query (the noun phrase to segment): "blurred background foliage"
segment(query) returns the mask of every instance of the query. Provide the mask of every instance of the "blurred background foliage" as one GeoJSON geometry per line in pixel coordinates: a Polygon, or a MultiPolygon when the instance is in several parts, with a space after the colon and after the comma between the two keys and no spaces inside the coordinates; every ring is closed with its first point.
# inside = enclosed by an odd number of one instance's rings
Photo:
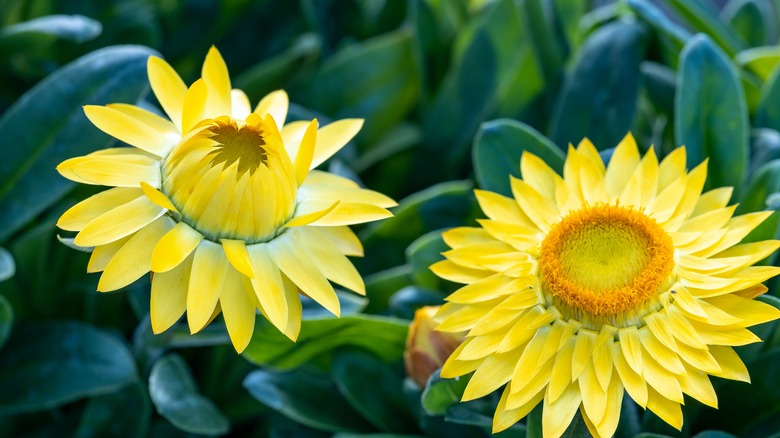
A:
{"type": "MultiPolygon", "coordinates": [[[[522,151],[534,152],[560,171],[568,144],[589,136],[607,160],[619,139],[631,130],[644,150],[653,146],[661,158],[678,145],[687,144],[689,168],[709,157],[710,187],[733,185],[740,212],[780,208],[780,59],[778,0],[451,0],[0,0],[0,246],[0,406],[0,436],[169,436],[212,435],[255,436],[488,436],[495,398],[458,404],[465,382],[440,380],[434,372],[423,388],[405,375],[402,359],[408,327],[417,307],[438,304],[457,286],[435,277],[427,268],[445,249],[440,230],[474,222],[481,214],[471,191],[475,186],[509,195],[508,174],[518,175],[522,151]],[[57,235],[54,222],[64,210],[96,190],[72,185],[53,171],[60,160],[110,146],[112,140],[88,123],[80,106],[124,101],[155,109],[146,77],[146,57],[161,53],[189,83],[198,76],[202,59],[212,43],[220,49],[238,86],[255,102],[271,90],[286,88],[293,102],[290,119],[363,117],[367,122],[356,140],[326,164],[330,170],[402,200],[392,219],[360,229],[367,257],[355,261],[367,281],[368,299],[341,293],[344,310],[339,320],[306,300],[300,340],[295,345],[262,320],[244,356],[236,356],[220,323],[192,337],[182,323],[162,335],[152,336],[148,317],[149,281],[144,279],[118,293],[96,294],[97,276],[85,273],[88,256],[57,235]]],[[[765,343],[739,349],[751,372],[753,385],[715,379],[721,407],[717,412],[686,398],[684,430],[676,432],[626,398],[618,437],[694,436],[698,438],[766,437],[777,433],[780,415],[780,327],[771,322],[756,329],[765,343]]],[[[539,410],[500,436],[541,437],[539,410]]],[[[777,237],[776,214],[748,238],[756,240],[777,237]]],[[[777,288],[772,284],[764,301],[778,306],[777,288]]],[[[584,425],[575,423],[566,434],[580,437],[584,425]]]]}

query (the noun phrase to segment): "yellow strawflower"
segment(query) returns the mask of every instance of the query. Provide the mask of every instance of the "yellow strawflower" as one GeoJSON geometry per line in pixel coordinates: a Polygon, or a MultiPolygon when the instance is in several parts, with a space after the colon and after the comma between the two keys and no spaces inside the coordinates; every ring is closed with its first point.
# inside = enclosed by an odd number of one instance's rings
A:
{"type": "Polygon", "coordinates": [[[772,212],[759,212],[732,217],[736,206],[727,206],[733,189],[719,188],[702,193],[706,177],[706,162],[687,172],[685,148],[674,150],[659,164],[652,149],[642,158],[630,134],[617,147],[606,169],[593,145],[587,140],[569,149],[562,178],[537,157],[526,152],[521,159],[522,180],[511,178],[514,200],[488,191],[475,191],[479,202],[488,219],[480,221],[481,227],[460,227],[443,233],[451,250],[431,268],[441,277],[466,285],[449,296],[437,316],[442,321],[438,329],[447,332],[467,331],[467,338],[442,367],[441,376],[449,378],[473,373],[463,396],[464,401],[483,397],[506,384],[494,417],[493,432],[502,431],[527,415],[537,404],[543,403],[543,436],[556,438],[564,432],[579,409],[592,435],[610,438],[617,428],[624,391],[637,403],[680,430],[683,420],[681,408],[684,393],[714,408],[718,402],[708,375],[749,382],[748,372],[732,347],[760,341],[747,327],[779,318],[778,309],[752,299],[768,290],[760,283],[778,274],[780,267],[752,265],[773,253],[780,245],[776,240],[741,244],[742,239],[772,212]]]}
{"type": "Polygon", "coordinates": [[[213,47],[204,61],[201,78],[188,88],[176,72],[161,58],[149,57],[148,74],[153,91],[170,121],[134,105],[85,106],[86,115],[99,129],[132,146],[104,150],[62,162],[57,168],[62,175],[76,182],[115,187],[84,200],[63,214],[57,225],[62,229],[76,231],[75,244],[94,248],[87,271],[102,272],[98,287],[101,292],[121,289],[152,270],[151,321],[155,334],[166,330],[186,312],[190,330],[197,333],[222,311],[232,343],[240,353],[247,345],[254,329],[256,309],[290,338],[296,340],[301,324],[300,290],[338,316],[341,307],[330,280],[360,294],[366,294],[363,280],[346,256],[362,256],[362,245],[348,226],[392,216],[386,209],[397,204],[383,194],[363,189],[348,179],[313,169],[342,148],[361,128],[363,120],[340,120],[318,129],[317,120],[285,123],[289,102],[285,91],[271,92],[252,110],[246,94],[232,87],[227,68],[219,52],[213,47]]]}

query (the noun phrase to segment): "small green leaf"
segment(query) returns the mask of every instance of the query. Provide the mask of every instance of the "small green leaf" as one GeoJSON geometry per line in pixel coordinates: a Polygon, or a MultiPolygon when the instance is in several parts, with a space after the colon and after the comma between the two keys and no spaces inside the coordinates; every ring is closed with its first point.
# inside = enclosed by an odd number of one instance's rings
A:
{"type": "Polygon", "coordinates": [[[80,43],[94,39],[102,33],[102,26],[99,21],[80,15],[49,15],[9,26],[0,30],[0,49],[14,45],[23,44],[32,35],[44,35],[80,43]]]}
{"type": "Polygon", "coordinates": [[[711,430],[707,430],[699,433],[693,436],[693,438],[738,438],[734,435],[726,432],[720,431],[711,430]]]}
{"type": "Polygon", "coordinates": [[[119,391],[91,398],[87,404],[82,414],[74,438],[127,437],[135,437],[139,438],[147,436],[151,415],[151,406],[145,390],[141,384],[137,383],[119,391]]]}
{"type": "Polygon", "coordinates": [[[640,64],[644,57],[647,43],[647,33],[643,24],[635,21],[617,21],[606,24],[591,34],[583,44],[572,70],[567,76],[565,85],[557,100],[551,127],[551,139],[560,147],[565,148],[570,143],[576,144],[587,136],[599,150],[615,147],[631,128],[636,106],[640,83],[640,64]]]}
{"type": "Polygon", "coordinates": [[[780,48],[776,47],[759,47],[742,51],[735,56],[734,60],[737,65],[754,73],[760,80],[765,81],[770,77],[780,62],[780,48]]]}
{"type": "Polygon", "coordinates": [[[13,325],[14,315],[13,308],[6,298],[0,294],[0,349],[2,349],[11,333],[13,325]]]}
{"type": "Polygon", "coordinates": [[[452,379],[442,379],[438,371],[430,376],[422,393],[421,398],[422,406],[429,415],[443,415],[446,411],[448,407],[460,402],[464,391],[468,382],[468,378],[460,377],[452,379]]]}
{"type": "Polygon", "coordinates": [[[32,412],[53,408],[84,397],[110,393],[138,380],[134,360],[128,349],[121,341],[99,329],[76,321],[62,322],[40,322],[18,325],[0,355],[0,407],[0,414],[10,414],[32,412]]]}
{"type": "Polygon", "coordinates": [[[761,90],[761,96],[755,118],[755,126],[758,127],[772,128],[776,131],[780,131],[780,105],[776,105],[780,98],[780,69],[776,69],[774,73],[766,80],[761,90]]]}
{"type": "Polygon", "coordinates": [[[265,320],[258,319],[254,333],[249,345],[243,354],[246,359],[258,365],[266,365],[281,369],[290,369],[300,367],[323,353],[331,352],[335,349],[344,346],[360,347],[369,350],[386,361],[396,360],[402,356],[407,332],[407,325],[405,321],[385,317],[364,315],[354,315],[340,318],[309,319],[303,321],[299,337],[296,342],[290,340],[265,320]]]}
{"type": "Polygon", "coordinates": [[[523,152],[527,151],[536,155],[542,159],[559,174],[563,171],[564,155],[556,145],[533,128],[521,122],[504,119],[500,119],[483,123],[475,138],[472,153],[476,178],[480,188],[502,194],[506,196],[512,196],[510,185],[510,175],[520,178],[520,160],[523,152]]]}
{"type": "Polygon", "coordinates": [[[242,384],[253,397],[265,405],[292,420],[314,429],[331,432],[364,432],[372,430],[372,426],[357,413],[341,395],[328,375],[314,369],[302,369],[291,372],[276,372],[268,370],[258,370],[249,374],[242,384]]]}
{"type": "Polygon", "coordinates": [[[10,252],[0,246],[0,281],[3,281],[13,277],[16,271],[16,266],[13,257],[10,252]]]}
{"type": "Polygon", "coordinates": [[[368,302],[365,312],[373,314],[384,314],[388,308],[389,302],[394,295],[403,288],[413,284],[412,273],[412,267],[409,265],[401,265],[366,276],[365,280],[368,302]]]}
{"type": "Polygon", "coordinates": [[[707,35],[711,38],[730,56],[734,56],[742,48],[742,44],[736,37],[732,31],[725,22],[719,20],[715,8],[711,5],[695,0],[667,0],[668,4],[686,20],[692,25],[694,29],[707,35]]]}
{"type": "Polygon", "coordinates": [[[774,30],[774,17],[772,8],[769,2],[752,0],[731,0],[726,4],[721,13],[721,20],[729,24],[733,30],[746,46],[751,47],[766,45],[769,41],[770,36],[770,32],[774,30]]]}
{"type": "Polygon", "coordinates": [[[332,366],[332,371],[333,380],[340,391],[353,408],[378,429],[383,431],[400,433],[405,432],[412,432],[416,430],[414,419],[404,400],[402,392],[403,376],[396,372],[376,357],[362,351],[341,350],[335,355],[332,366]]]}
{"type": "Polygon", "coordinates": [[[229,421],[209,399],[199,394],[197,385],[186,362],[179,356],[175,354],[169,354],[156,361],[152,368],[149,379],[149,394],[157,412],[168,420],[176,427],[187,432],[208,435],[218,435],[228,433],[230,426],[229,421]]]}
{"type": "Polygon", "coordinates": [[[389,309],[392,315],[403,319],[412,320],[417,309],[426,306],[435,306],[444,304],[444,295],[440,292],[434,290],[422,288],[418,286],[408,286],[401,289],[390,298],[389,303],[389,309]]]}
{"type": "Polygon", "coordinates": [[[675,144],[686,146],[689,169],[709,158],[708,182],[710,187],[740,186],[747,170],[748,150],[748,115],[742,86],[736,71],[728,58],[707,36],[698,35],[687,44],[681,55],[675,103],[675,144]]]}
{"type": "Polygon", "coordinates": [[[0,129],[3,133],[3,145],[14,145],[3,148],[4,158],[0,163],[0,240],[4,240],[38,214],[48,208],[76,185],[56,173],[55,168],[63,160],[108,147],[115,140],[91,125],[83,112],[81,105],[121,102],[135,103],[148,92],[149,87],[146,75],[146,59],[157,52],[141,46],[115,46],[94,51],[65,66],[37,84],[0,117],[0,129]]]}

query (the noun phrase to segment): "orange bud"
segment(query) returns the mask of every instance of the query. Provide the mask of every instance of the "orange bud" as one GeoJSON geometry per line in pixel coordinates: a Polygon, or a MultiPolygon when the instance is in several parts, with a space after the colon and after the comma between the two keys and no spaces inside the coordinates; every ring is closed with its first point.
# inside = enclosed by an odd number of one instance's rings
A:
{"type": "Polygon", "coordinates": [[[440,368],[450,355],[461,343],[464,337],[458,334],[438,332],[434,329],[438,324],[433,318],[441,306],[427,306],[418,309],[415,313],[414,319],[410,325],[404,355],[404,362],[407,373],[420,387],[424,387],[430,375],[435,371],[440,368]]]}

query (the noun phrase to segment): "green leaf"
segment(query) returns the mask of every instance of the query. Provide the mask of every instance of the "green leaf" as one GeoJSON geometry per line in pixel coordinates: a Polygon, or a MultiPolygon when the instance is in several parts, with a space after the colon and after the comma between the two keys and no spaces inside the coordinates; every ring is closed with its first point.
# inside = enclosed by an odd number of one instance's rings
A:
{"type": "Polygon", "coordinates": [[[761,127],[771,128],[776,131],[780,131],[780,105],[776,105],[780,98],[780,69],[776,69],[774,73],[766,80],[761,90],[761,97],[755,117],[755,127],[761,127]]]}
{"type": "Polygon", "coordinates": [[[405,321],[385,317],[364,315],[355,315],[339,318],[311,319],[303,321],[299,337],[296,342],[290,340],[265,320],[258,320],[252,339],[243,354],[246,359],[258,365],[271,366],[280,369],[290,369],[300,367],[322,354],[344,346],[365,348],[386,361],[396,360],[402,356],[407,332],[407,326],[405,321]]]}
{"type": "Polygon", "coordinates": [[[209,399],[199,394],[197,385],[187,364],[181,357],[175,354],[169,354],[156,361],[152,368],[149,379],[149,394],[157,412],[168,420],[176,427],[187,432],[208,435],[218,435],[228,433],[230,426],[229,421],[209,399]]]}
{"type": "Polygon", "coordinates": [[[50,409],[84,397],[110,393],[138,380],[133,358],[126,346],[116,338],[92,326],[76,321],[62,322],[41,322],[18,325],[0,355],[0,404],[0,414],[14,414],[50,409]]]}
{"type": "Polygon", "coordinates": [[[565,85],[557,100],[551,128],[551,139],[563,149],[570,143],[576,144],[587,136],[599,150],[615,147],[631,128],[636,106],[640,83],[640,64],[644,57],[647,40],[647,33],[643,24],[635,21],[618,21],[604,25],[589,36],[583,45],[572,70],[567,76],[565,85]]]}
{"type": "Polygon", "coordinates": [[[339,350],[334,358],[331,371],[334,382],[350,405],[368,421],[382,431],[399,433],[416,431],[416,426],[412,414],[405,402],[402,391],[403,377],[373,355],[360,351],[339,350]]]}
{"type": "Polygon", "coordinates": [[[686,20],[692,25],[694,29],[707,35],[725,51],[730,56],[734,56],[742,47],[741,43],[734,34],[727,24],[719,19],[713,6],[697,0],[668,0],[667,3],[686,20]]]}
{"type": "Polygon", "coordinates": [[[151,407],[145,390],[142,385],[138,383],[116,392],[91,398],[87,404],[82,414],[74,438],[109,437],[147,437],[151,415],[151,407]]]}
{"type": "Polygon", "coordinates": [[[10,252],[0,246],[0,282],[8,279],[14,276],[16,269],[15,263],[13,257],[10,252]]]}
{"type": "Polygon", "coordinates": [[[746,173],[748,156],[748,115],[743,90],[736,71],[728,58],[707,36],[698,35],[687,44],[681,55],[675,103],[675,144],[686,146],[689,169],[709,158],[708,182],[710,187],[732,186],[739,187],[746,173]]]}
{"type": "Polygon", "coordinates": [[[565,59],[564,51],[557,37],[554,20],[553,9],[550,5],[548,0],[526,0],[524,6],[524,15],[531,34],[533,35],[533,42],[536,46],[540,64],[545,78],[555,84],[562,73],[565,59]]]}
{"type": "Polygon", "coordinates": [[[2,349],[10,336],[13,325],[14,315],[13,308],[9,302],[4,296],[0,295],[0,349],[2,349]]]}
{"type": "Polygon", "coordinates": [[[0,50],[7,50],[15,46],[19,48],[30,42],[30,38],[43,35],[59,39],[80,43],[94,39],[102,33],[102,26],[99,21],[80,15],[49,15],[13,25],[0,29],[0,50]]]}
{"type": "Polygon", "coordinates": [[[408,286],[401,289],[390,298],[389,303],[389,309],[392,315],[403,319],[412,320],[417,309],[426,306],[434,306],[444,304],[444,295],[437,291],[416,286],[408,286]]]}
{"type": "Polygon", "coordinates": [[[418,285],[432,289],[442,289],[442,284],[444,281],[429,269],[432,264],[444,259],[442,253],[450,249],[442,238],[441,231],[434,231],[423,235],[410,244],[406,252],[407,259],[412,268],[412,277],[415,283],[418,285]]]}
{"type": "Polygon", "coordinates": [[[776,47],[757,47],[759,48],[747,49],[737,54],[734,60],[737,65],[752,72],[762,81],[766,81],[775,70],[780,62],[780,48],[776,47]]]}
{"type": "Polygon", "coordinates": [[[299,96],[294,93],[293,98],[309,108],[315,108],[337,119],[349,117],[364,117],[366,121],[360,135],[361,141],[370,145],[400,121],[415,107],[420,91],[419,70],[413,54],[412,35],[409,29],[403,29],[348,46],[327,60],[319,71],[310,81],[311,87],[299,96]]]}
{"type": "Polygon", "coordinates": [[[721,431],[712,430],[708,430],[699,433],[693,436],[693,438],[738,438],[734,435],[721,431]]]}
{"type": "Polygon", "coordinates": [[[36,85],[0,117],[0,129],[3,133],[4,158],[0,163],[0,240],[4,240],[35,216],[49,207],[76,185],[56,173],[55,168],[63,160],[108,147],[114,140],[94,127],[83,114],[82,105],[121,102],[134,103],[147,93],[146,61],[149,56],[156,54],[153,50],[138,46],[114,46],[94,51],[65,66],[36,85]]]}
{"type": "Polygon", "coordinates": [[[388,308],[390,299],[401,289],[413,284],[412,273],[412,267],[409,265],[401,265],[366,276],[365,280],[368,302],[365,312],[374,314],[385,313],[388,308]]]}
{"type": "Polygon", "coordinates": [[[375,272],[405,263],[405,249],[421,235],[431,231],[469,224],[477,217],[482,217],[472,191],[473,185],[467,181],[452,181],[435,185],[411,195],[400,202],[399,207],[394,209],[394,217],[368,226],[360,235],[366,254],[381,253],[382,257],[355,259],[355,265],[363,272],[375,272]]]}
{"type": "Polygon", "coordinates": [[[731,0],[726,4],[721,13],[721,20],[729,24],[733,30],[746,46],[752,47],[765,45],[769,42],[769,38],[774,22],[770,21],[774,18],[772,9],[769,2],[752,0],[731,0]]]}
{"type": "Polygon", "coordinates": [[[468,378],[460,377],[452,379],[447,379],[441,378],[439,372],[436,372],[430,376],[422,393],[421,398],[422,405],[425,411],[430,415],[443,415],[450,406],[460,402],[464,391],[468,382],[468,378]]]}
{"type": "Polygon", "coordinates": [[[646,95],[655,108],[659,111],[671,116],[674,112],[674,104],[676,85],[676,76],[674,71],[664,65],[654,62],[646,61],[641,63],[642,80],[646,91],[646,95]]]}
{"type": "Polygon", "coordinates": [[[510,185],[510,175],[520,178],[520,160],[524,150],[532,153],[544,160],[547,164],[559,173],[563,171],[564,155],[556,145],[533,128],[521,122],[505,119],[500,119],[483,123],[474,140],[472,155],[476,179],[480,188],[502,194],[506,196],[512,196],[510,185]]]}
{"type": "MultiPolygon", "coordinates": [[[[739,214],[750,212],[766,210],[769,206],[769,197],[780,190],[780,159],[776,159],[763,164],[757,171],[752,174],[737,211],[739,214]]],[[[778,215],[774,214],[755,228],[743,240],[746,242],[753,242],[775,238],[778,227],[778,215]]]]}
{"type": "Polygon", "coordinates": [[[258,370],[249,374],[242,384],[253,397],[265,405],[294,421],[315,429],[332,432],[344,431],[351,432],[365,432],[373,429],[349,404],[341,395],[328,375],[313,369],[302,369],[291,372],[276,372],[268,370],[258,370]]]}
{"type": "Polygon", "coordinates": [[[780,133],[774,129],[764,128],[752,129],[751,136],[750,169],[749,174],[754,175],[761,166],[768,163],[773,160],[780,158],[780,133]]]}
{"type": "Polygon", "coordinates": [[[675,56],[683,48],[686,42],[691,36],[689,32],[667,16],[663,11],[654,4],[648,0],[628,0],[627,3],[632,10],[644,21],[650,25],[655,31],[672,43],[676,50],[675,56]]]}

